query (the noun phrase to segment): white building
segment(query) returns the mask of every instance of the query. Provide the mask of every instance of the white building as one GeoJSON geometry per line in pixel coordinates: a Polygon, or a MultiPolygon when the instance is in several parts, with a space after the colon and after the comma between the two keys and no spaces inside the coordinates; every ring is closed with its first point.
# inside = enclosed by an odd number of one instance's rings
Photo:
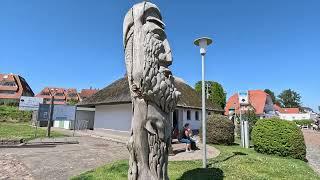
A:
{"type": "Polygon", "coordinates": [[[279,118],[285,120],[293,121],[294,120],[304,120],[313,119],[312,114],[310,113],[278,113],[279,118]]]}
{"type": "Polygon", "coordinates": [[[316,114],[311,111],[300,111],[300,109],[298,108],[282,108],[277,105],[274,105],[274,109],[275,109],[277,115],[280,119],[292,121],[295,120],[303,120],[314,119],[316,118],[316,114]]]}
{"type": "MultiPolygon", "coordinates": [[[[101,128],[105,129],[109,129],[121,131],[129,131],[131,127],[132,109],[131,99],[130,94],[128,82],[126,76],[116,81],[98,92],[92,96],[79,103],[78,106],[83,107],[90,107],[95,108],[94,123],[94,129],[101,128]]],[[[185,123],[189,123],[192,129],[200,129],[201,123],[201,98],[199,94],[191,87],[182,81],[183,80],[176,79],[175,84],[177,88],[182,94],[181,98],[173,115],[173,126],[178,129],[182,129],[185,123]]],[[[220,108],[215,107],[212,103],[208,102],[206,106],[208,110],[208,113],[214,113],[223,114],[224,110],[220,108]]]]}

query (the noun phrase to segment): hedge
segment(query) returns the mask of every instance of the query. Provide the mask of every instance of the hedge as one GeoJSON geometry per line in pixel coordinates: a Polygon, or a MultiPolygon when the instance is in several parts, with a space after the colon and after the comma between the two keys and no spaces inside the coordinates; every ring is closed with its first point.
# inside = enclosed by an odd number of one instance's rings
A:
{"type": "Polygon", "coordinates": [[[305,125],[310,126],[313,122],[314,124],[314,121],[309,119],[304,119],[306,120],[293,120],[294,123],[301,126],[305,125]]]}
{"type": "MultiPolygon", "coordinates": [[[[232,121],[227,118],[226,116],[215,114],[208,116],[207,124],[206,128],[207,132],[206,137],[207,135],[207,143],[215,144],[219,144],[230,145],[234,143],[234,129],[235,127],[232,121]]],[[[202,134],[200,131],[200,136],[201,138],[202,134]]]]}
{"type": "Polygon", "coordinates": [[[283,120],[276,118],[269,119],[262,119],[258,121],[253,129],[252,134],[252,139],[254,144],[254,148],[257,152],[269,154],[273,154],[281,156],[286,156],[302,160],[306,160],[306,148],[302,131],[297,127],[295,123],[289,121],[283,120]]]}
{"type": "Polygon", "coordinates": [[[31,120],[32,116],[32,112],[28,111],[18,111],[20,110],[16,107],[12,106],[7,106],[1,105],[0,108],[0,122],[27,122],[31,120]]]}

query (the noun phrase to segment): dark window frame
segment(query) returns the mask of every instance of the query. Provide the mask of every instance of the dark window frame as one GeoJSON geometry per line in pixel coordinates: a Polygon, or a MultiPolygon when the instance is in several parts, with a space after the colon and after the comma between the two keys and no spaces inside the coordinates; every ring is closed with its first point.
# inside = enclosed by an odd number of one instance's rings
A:
{"type": "Polygon", "coordinates": [[[191,111],[189,110],[187,110],[187,120],[191,120],[191,111]]]}

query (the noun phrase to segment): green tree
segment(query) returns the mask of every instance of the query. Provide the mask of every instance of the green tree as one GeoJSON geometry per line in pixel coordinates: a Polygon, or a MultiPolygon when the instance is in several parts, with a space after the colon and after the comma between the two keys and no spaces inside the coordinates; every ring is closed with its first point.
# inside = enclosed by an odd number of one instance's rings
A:
{"type": "MultiPolygon", "coordinates": [[[[214,104],[215,104],[221,107],[222,108],[224,108],[226,104],[226,93],[225,93],[223,88],[221,84],[217,82],[211,81],[205,81],[205,94],[207,98],[208,99],[214,104]]],[[[202,83],[203,82],[199,81],[195,84],[195,89],[200,95],[202,92],[202,83]]]]}
{"type": "Polygon", "coordinates": [[[301,107],[301,98],[300,94],[290,89],[289,89],[282,91],[282,93],[278,96],[279,100],[279,101],[282,107],[288,108],[292,108],[301,107]]]}
{"type": "Polygon", "coordinates": [[[281,106],[281,104],[278,99],[275,95],[275,93],[269,89],[265,89],[264,92],[270,95],[271,98],[273,103],[278,105],[281,106]]]}
{"type": "Polygon", "coordinates": [[[79,101],[75,99],[70,99],[67,101],[67,105],[76,105],[79,101]]]}

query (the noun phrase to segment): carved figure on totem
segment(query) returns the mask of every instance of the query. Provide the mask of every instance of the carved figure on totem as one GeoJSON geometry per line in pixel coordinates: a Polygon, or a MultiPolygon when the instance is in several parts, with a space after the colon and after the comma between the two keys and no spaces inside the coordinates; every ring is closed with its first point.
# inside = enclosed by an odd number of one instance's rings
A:
{"type": "Polygon", "coordinates": [[[169,68],[172,63],[172,53],[164,30],[165,24],[163,23],[161,14],[157,6],[149,2],[142,2],[133,6],[127,13],[124,19],[123,28],[123,37],[125,53],[125,60],[128,79],[132,101],[132,110],[133,114],[132,119],[131,136],[127,145],[130,155],[129,162],[128,179],[133,180],[151,180],[168,179],[167,169],[168,161],[168,151],[171,141],[171,123],[170,114],[174,110],[179,99],[180,94],[174,86],[174,78],[169,68]]]}

